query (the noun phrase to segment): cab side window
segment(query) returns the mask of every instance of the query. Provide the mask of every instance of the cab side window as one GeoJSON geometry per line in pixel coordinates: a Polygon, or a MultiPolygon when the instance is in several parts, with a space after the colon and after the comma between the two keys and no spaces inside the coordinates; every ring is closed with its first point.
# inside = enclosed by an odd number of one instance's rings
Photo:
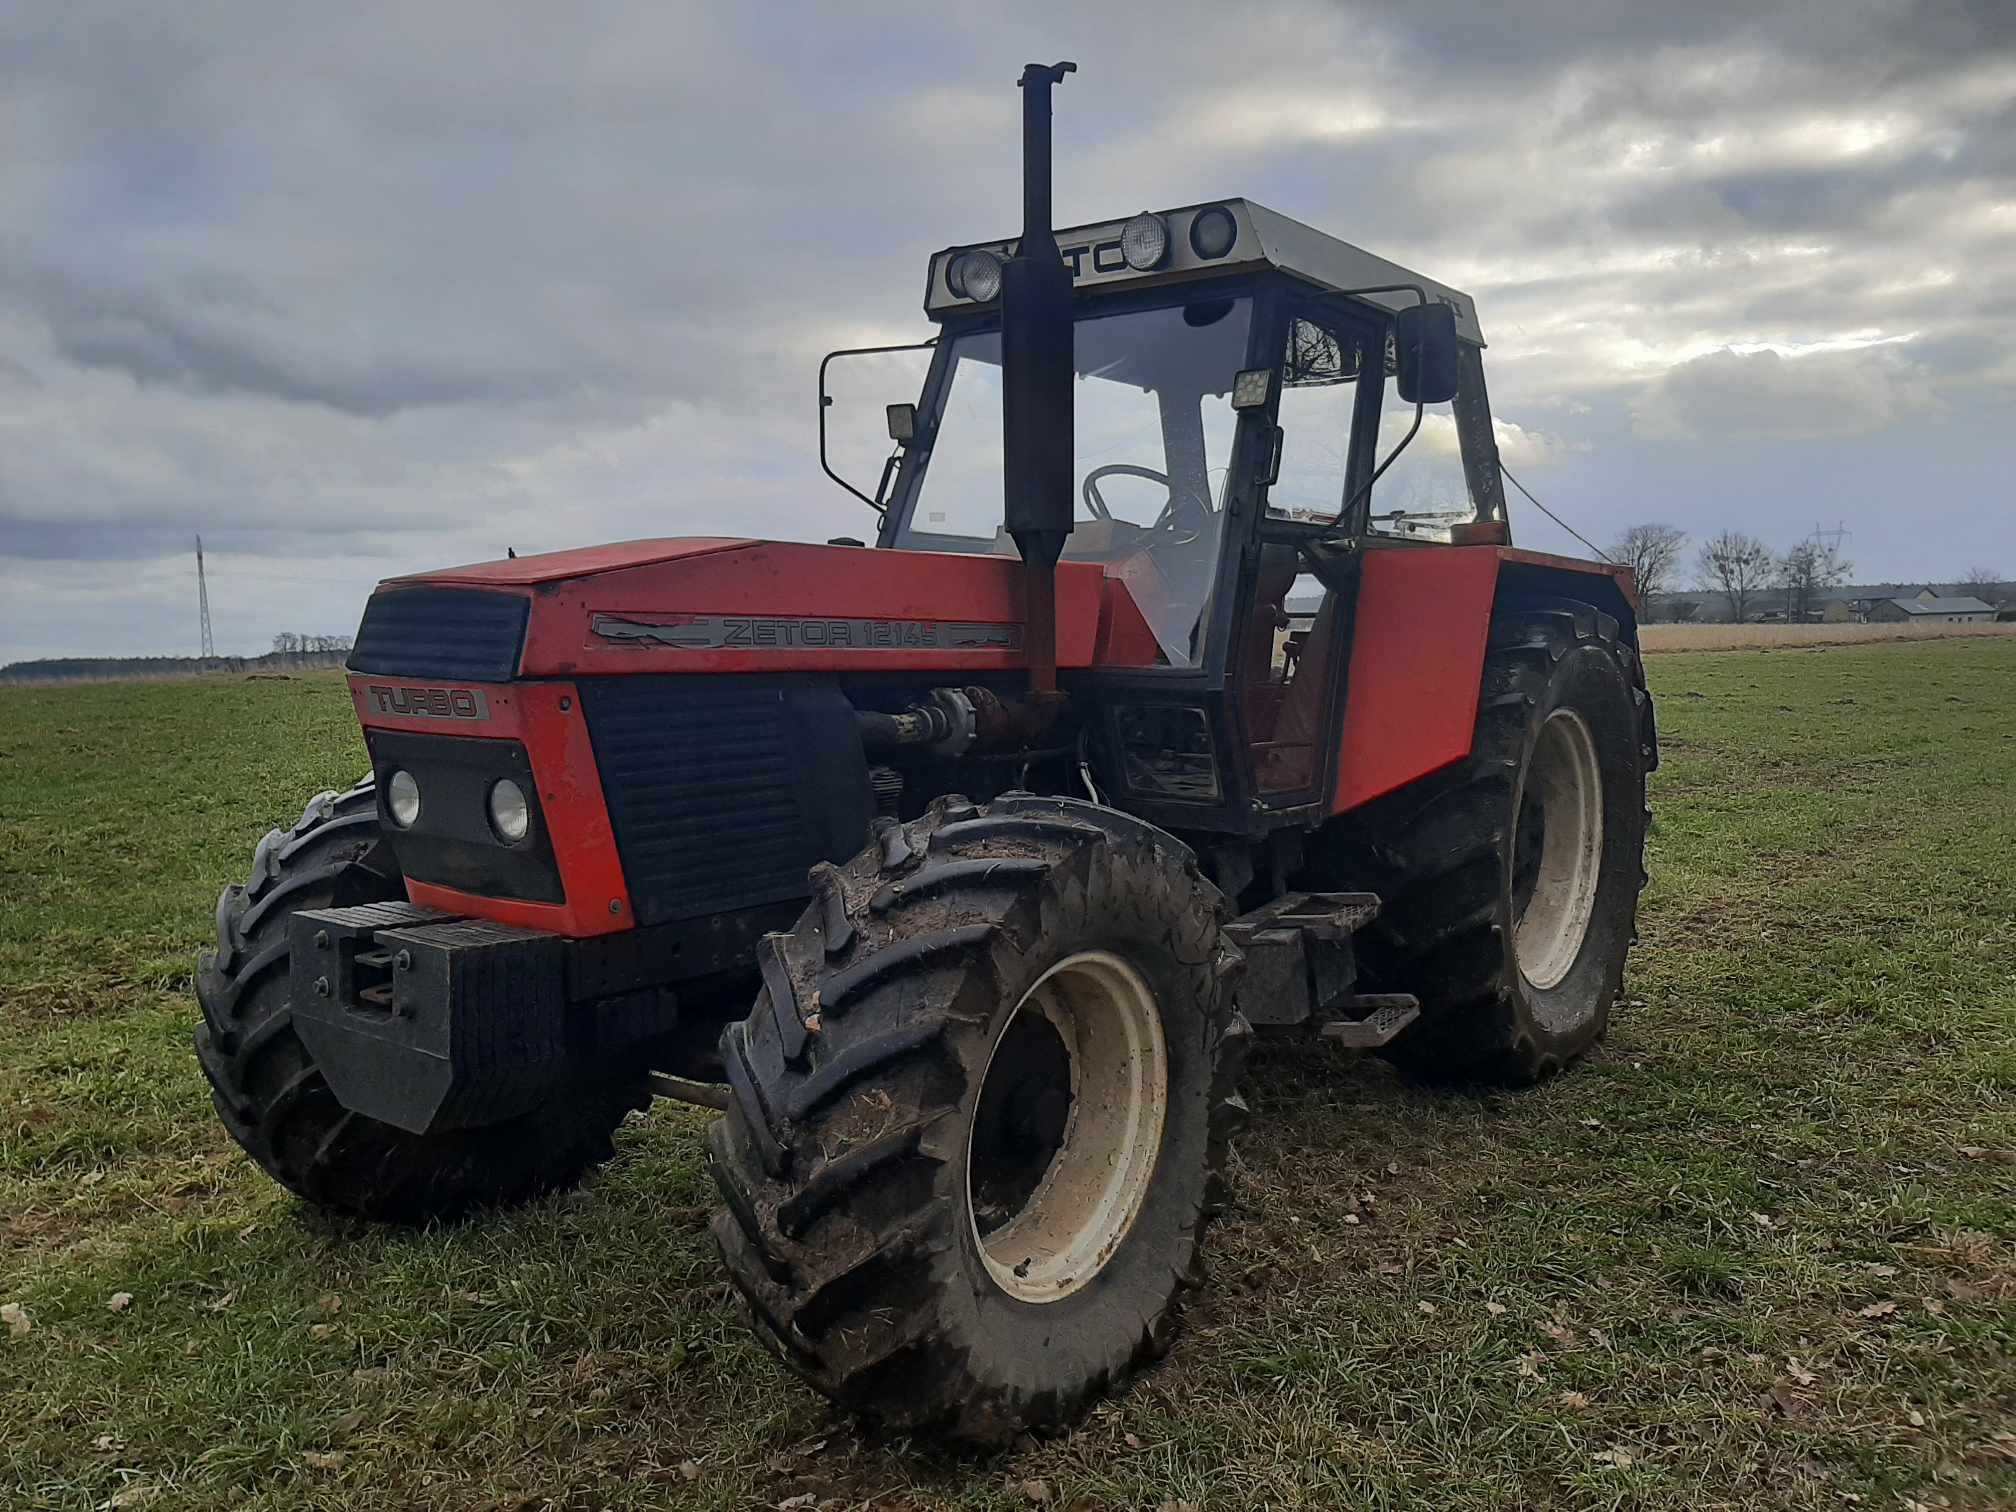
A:
{"type": "Polygon", "coordinates": [[[1369,338],[1362,330],[1307,314],[1292,320],[1282,364],[1278,419],[1284,433],[1279,475],[1268,491],[1268,517],[1321,524],[1335,518],[1345,501],[1360,376],[1364,369],[1369,338]]]}

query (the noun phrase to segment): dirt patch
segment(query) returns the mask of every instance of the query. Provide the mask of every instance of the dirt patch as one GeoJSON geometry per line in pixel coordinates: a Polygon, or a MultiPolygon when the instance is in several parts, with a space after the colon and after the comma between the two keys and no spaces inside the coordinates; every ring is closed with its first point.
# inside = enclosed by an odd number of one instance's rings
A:
{"type": "Polygon", "coordinates": [[[1640,626],[1640,646],[1647,653],[1678,651],[1722,651],[1742,649],[1809,649],[1833,646],[2016,635],[2016,623],[1918,625],[1898,624],[1751,625],[1687,625],[1649,624],[1640,626]]]}

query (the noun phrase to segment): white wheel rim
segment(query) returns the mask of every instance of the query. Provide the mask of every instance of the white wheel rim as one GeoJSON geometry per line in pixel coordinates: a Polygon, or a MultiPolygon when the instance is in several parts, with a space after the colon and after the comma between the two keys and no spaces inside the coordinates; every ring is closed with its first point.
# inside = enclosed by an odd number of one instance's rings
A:
{"type": "Polygon", "coordinates": [[[990,1277],[1004,1292],[1024,1303],[1048,1303],[1067,1297],[1093,1280],[1119,1250],[1140,1210],[1158,1163],[1168,1089],[1168,1057],[1159,1008],[1153,991],[1135,967],[1109,951],[1078,952],[1054,965],[1030,988],[1001,1027],[975,1102],[967,1143],[967,1207],[974,1240],[990,1277]],[[1068,1055],[1070,1101],[1060,1141],[1032,1191],[1011,1215],[984,1228],[975,1189],[991,1156],[984,1150],[977,1168],[975,1135],[1003,1041],[1022,1016],[1034,1013],[1045,1019],[1068,1055]]]}
{"type": "MultiPolygon", "coordinates": [[[[1521,803],[1538,805],[1541,849],[1531,892],[1515,924],[1515,954],[1522,974],[1534,989],[1552,989],[1568,976],[1580,954],[1594,908],[1601,871],[1603,828],[1601,775],[1591,730],[1580,714],[1566,708],[1554,710],[1541,725],[1527,771],[1521,803]]],[[[1515,875],[1534,859],[1518,855],[1518,846],[1529,842],[1522,822],[1512,861],[1515,875]]]]}

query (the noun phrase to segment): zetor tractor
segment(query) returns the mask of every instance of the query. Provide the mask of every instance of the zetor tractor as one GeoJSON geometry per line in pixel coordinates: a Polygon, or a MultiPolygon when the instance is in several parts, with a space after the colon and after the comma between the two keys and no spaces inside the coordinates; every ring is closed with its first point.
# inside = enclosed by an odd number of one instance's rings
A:
{"type": "Polygon", "coordinates": [[[821,1392],[883,1423],[983,1442],[1067,1420],[1169,1341],[1222,1188],[1251,1036],[1375,1050],[1424,1078],[1527,1084],[1570,1062],[1603,1034],[1632,941],[1655,738],[1626,571],[1511,548],[1473,303],[1465,296],[1249,202],[1229,199],[1052,233],[1049,92],[1070,65],[1024,72],[1024,232],[931,258],[925,308],[939,328],[918,402],[892,406],[875,546],[682,537],[562,551],[390,579],[368,601],[348,669],[373,773],[259,844],[246,883],[226,889],[199,973],[197,1049],[227,1128],[266,1172],[317,1206],[417,1223],[567,1188],[612,1154],[612,1131],[657,1094],[724,1109],[709,1133],[720,1252],[766,1346],[821,1392]],[[1409,442],[1450,459],[1451,488],[1379,511],[1381,476],[1409,442]]]}

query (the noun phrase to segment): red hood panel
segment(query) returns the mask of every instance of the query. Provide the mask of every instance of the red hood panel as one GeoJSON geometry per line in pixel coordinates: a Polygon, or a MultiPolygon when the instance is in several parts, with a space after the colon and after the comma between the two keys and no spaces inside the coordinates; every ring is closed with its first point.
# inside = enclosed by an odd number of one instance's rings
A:
{"type": "MultiPolygon", "coordinates": [[[[1022,569],[1014,558],[716,538],[674,538],[581,549],[414,575],[396,583],[479,586],[523,593],[532,603],[519,674],[534,678],[660,673],[742,673],[813,671],[1006,671],[1022,667],[1022,569]]],[[[1156,647],[1130,597],[1109,584],[1098,564],[1063,562],[1057,568],[1057,646],[1059,667],[1154,664],[1156,647]]]]}
{"type": "Polygon", "coordinates": [[[430,571],[387,580],[403,584],[423,583],[474,586],[533,586],[754,546],[762,543],[746,538],[693,537],[647,539],[558,551],[430,571]]]}

